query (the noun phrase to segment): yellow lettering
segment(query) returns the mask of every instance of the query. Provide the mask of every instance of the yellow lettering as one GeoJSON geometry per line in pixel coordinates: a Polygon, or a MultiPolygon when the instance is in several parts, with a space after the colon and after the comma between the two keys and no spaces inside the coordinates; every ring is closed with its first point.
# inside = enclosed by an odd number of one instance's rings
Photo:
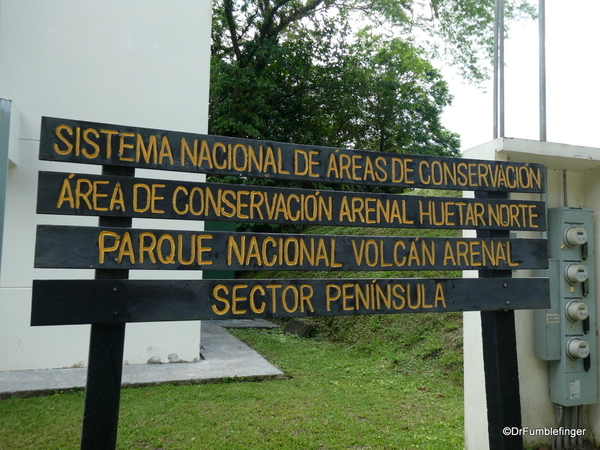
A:
{"type": "Polygon", "coordinates": [[[446,306],[445,296],[442,284],[440,283],[436,283],[435,299],[434,300],[435,304],[433,305],[437,308],[438,307],[438,303],[442,303],[444,308],[448,307],[446,306]]]}
{"type": "Polygon", "coordinates": [[[131,265],[135,263],[135,256],[131,236],[129,232],[125,232],[121,241],[117,258],[117,262],[120,263],[122,262],[124,256],[129,256],[130,261],[131,265]]]}
{"type": "Polygon", "coordinates": [[[244,309],[238,309],[237,303],[245,301],[248,299],[246,297],[238,295],[238,290],[245,289],[249,286],[246,284],[239,285],[235,285],[232,289],[232,314],[244,314],[248,311],[244,309]]]}
{"type": "Polygon", "coordinates": [[[99,257],[99,263],[104,264],[105,257],[106,253],[114,251],[119,247],[120,237],[117,233],[110,231],[106,231],[104,230],[100,232],[98,239],[99,257]],[[113,245],[108,246],[106,240],[107,237],[111,237],[114,241],[113,245]]]}
{"type": "Polygon", "coordinates": [[[175,260],[176,246],[175,242],[173,238],[170,234],[164,234],[158,238],[156,249],[157,249],[158,257],[159,261],[164,264],[175,264],[175,260]],[[169,247],[168,254],[165,256],[163,253],[163,246],[166,241],[169,247]]]}
{"type": "Polygon", "coordinates": [[[349,306],[347,302],[353,299],[354,295],[352,294],[351,289],[354,285],[351,283],[344,283],[342,286],[342,309],[345,311],[349,311],[354,309],[354,307],[353,306],[349,306]]]}
{"type": "Polygon", "coordinates": [[[63,203],[66,201],[69,204],[70,208],[75,208],[75,201],[69,179],[74,178],[74,174],[71,174],[64,179],[62,184],[57,203],[57,208],[61,208],[63,203]]]}
{"type": "Polygon", "coordinates": [[[134,145],[130,143],[126,143],[124,139],[129,138],[136,136],[134,133],[123,132],[118,135],[120,136],[119,143],[119,159],[123,161],[134,161],[134,159],[130,157],[124,157],[125,150],[133,149],[134,145]]]}
{"type": "Polygon", "coordinates": [[[338,285],[332,284],[327,284],[325,289],[326,293],[326,309],[327,311],[331,311],[331,303],[338,300],[341,296],[341,289],[338,285]]]}
{"type": "Polygon", "coordinates": [[[93,184],[90,180],[86,179],[79,179],[76,181],[75,196],[75,205],[78,210],[81,206],[81,199],[87,205],[88,209],[93,210],[92,202],[90,200],[90,196],[93,192],[93,184]],[[87,186],[87,190],[83,191],[82,189],[84,185],[87,186]]]}
{"type": "Polygon", "coordinates": [[[100,154],[100,149],[99,145],[90,138],[89,135],[92,134],[97,138],[99,138],[99,134],[94,128],[89,128],[84,130],[83,134],[83,138],[86,143],[92,146],[94,150],[92,153],[88,153],[88,151],[86,148],[82,148],[81,151],[84,156],[90,159],[96,158],[100,154]]]}
{"type": "Polygon", "coordinates": [[[161,147],[159,157],[159,163],[163,165],[163,160],[166,156],[167,157],[170,165],[174,165],[174,160],[169,141],[167,136],[163,136],[161,142],[161,147]]]}
{"type": "Polygon", "coordinates": [[[220,293],[223,290],[225,295],[229,294],[229,289],[224,285],[220,284],[215,286],[212,293],[214,298],[224,304],[223,308],[219,310],[217,306],[213,304],[212,309],[214,313],[219,315],[223,315],[229,312],[231,306],[227,298],[221,296],[220,293]]]}
{"type": "Polygon", "coordinates": [[[100,207],[98,204],[99,198],[103,198],[108,197],[108,194],[103,194],[98,191],[98,186],[101,185],[107,185],[110,183],[107,181],[100,181],[98,180],[93,182],[93,190],[92,195],[93,205],[93,209],[96,211],[107,211],[109,207],[100,207]]]}
{"type": "Polygon", "coordinates": [[[116,209],[118,210],[125,211],[126,209],[124,198],[124,194],[120,183],[117,183],[113,189],[110,201],[109,208],[111,211],[116,209]]]}
{"type": "MultiPolygon", "coordinates": [[[[278,173],[281,174],[289,174],[290,172],[283,169],[283,161],[282,152],[281,148],[278,148],[278,173]]],[[[311,176],[319,176],[317,175],[312,175],[312,171],[310,175],[311,176]]],[[[313,153],[317,153],[319,152],[315,152],[313,153]]]]}
{"type": "Polygon", "coordinates": [[[71,137],[73,134],[72,128],[66,125],[59,125],[55,130],[55,135],[67,146],[63,150],[56,142],[53,147],[55,152],[60,155],[68,155],[73,149],[73,144],[68,140],[66,136],[63,135],[63,131],[66,131],[71,137]]]}
{"type": "Polygon", "coordinates": [[[140,183],[136,183],[133,187],[133,211],[140,213],[144,213],[150,209],[151,201],[151,191],[149,186],[145,184],[140,183]],[[142,207],[139,206],[139,195],[138,193],[140,189],[146,192],[146,204],[142,207]]]}
{"type": "Polygon", "coordinates": [[[300,286],[300,304],[301,312],[305,312],[305,304],[309,308],[311,312],[314,312],[314,308],[312,304],[311,299],[314,293],[313,285],[308,284],[304,284],[300,286]]]}
{"type": "Polygon", "coordinates": [[[112,136],[117,134],[118,136],[119,132],[115,130],[107,130],[101,129],[100,132],[101,133],[106,135],[106,158],[110,159],[112,155],[112,136]]]}
{"type": "Polygon", "coordinates": [[[283,289],[281,298],[281,302],[285,310],[289,313],[295,312],[298,307],[299,302],[299,298],[298,291],[296,287],[292,285],[289,285],[284,288],[283,289]],[[287,302],[287,292],[292,291],[292,297],[294,302],[292,307],[289,306],[287,302]]]}
{"type": "Polygon", "coordinates": [[[146,164],[149,164],[152,160],[152,163],[157,164],[158,160],[157,147],[157,141],[155,135],[150,136],[148,140],[148,146],[146,147],[143,140],[142,136],[138,134],[136,142],[136,161],[142,161],[142,157],[146,164]]]}
{"type": "MultiPolygon", "coordinates": [[[[333,175],[333,178],[340,178],[339,170],[337,166],[337,161],[335,157],[335,154],[331,153],[328,159],[328,163],[326,175],[330,179],[333,175]]],[[[301,150],[297,150],[295,151],[299,151],[301,150]]]]}
{"type": "Polygon", "coordinates": [[[153,233],[149,232],[141,232],[139,236],[139,247],[138,251],[139,255],[139,262],[142,263],[144,262],[144,253],[147,253],[150,260],[155,265],[157,261],[155,257],[154,252],[157,242],[156,237],[153,233]],[[150,244],[148,245],[145,244],[145,238],[150,238],[150,244]]]}
{"type": "Polygon", "coordinates": [[[264,312],[266,308],[266,303],[267,302],[263,301],[260,308],[257,307],[255,298],[256,296],[256,292],[259,291],[260,295],[264,296],[266,292],[263,287],[259,285],[255,285],[250,291],[249,296],[250,309],[251,309],[253,313],[260,314],[264,312]]]}
{"type": "Polygon", "coordinates": [[[152,203],[151,201],[152,206],[151,209],[152,213],[161,214],[165,212],[164,210],[157,209],[156,202],[160,200],[164,200],[164,197],[158,196],[157,191],[158,189],[163,188],[166,186],[163,184],[154,184],[153,182],[152,187],[152,203]]]}

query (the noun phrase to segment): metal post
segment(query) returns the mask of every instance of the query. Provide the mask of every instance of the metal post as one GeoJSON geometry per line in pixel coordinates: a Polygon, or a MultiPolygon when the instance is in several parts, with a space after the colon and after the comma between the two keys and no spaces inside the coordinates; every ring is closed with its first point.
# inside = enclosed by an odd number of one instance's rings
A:
{"type": "Polygon", "coordinates": [[[546,103],[546,52],[545,45],[546,23],[545,0],[539,0],[539,109],[540,131],[540,141],[545,142],[547,138],[546,103]]]}
{"type": "Polygon", "coordinates": [[[501,0],[495,0],[494,29],[493,66],[494,75],[493,76],[493,139],[498,138],[498,80],[499,75],[498,70],[498,60],[499,24],[499,4],[501,0]]]}
{"type": "MultiPolygon", "coordinates": [[[[91,329],[89,357],[81,441],[81,450],[114,450],[116,446],[120,398],[125,332],[125,323],[120,324],[92,324],[91,329]]],[[[99,226],[126,227],[132,227],[132,218],[106,217],[99,217],[99,226]]],[[[97,269],[95,279],[128,279],[128,270],[117,270],[97,269]]],[[[136,169],[123,167],[103,166],[103,175],[110,175],[133,176],[136,169]]]]}
{"type": "MultiPolygon", "coordinates": [[[[504,435],[503,430],[507,427],[520,429],[522,425],[515,325],[514,310],[506,311],[481,311],[483,352],[487,407],[489,444],[490,450],[523,450],[523,440],[521,435],[504,435]]],[[[479,277],[511,277],[511,271],[479,270],[479,277]]],[[[478,237],[510,237],[510,232],[504,231],[478,230],[478,237]]],[[[498,193],[478,191],[474,193],[477,198],[489,198],[508,199],[508,193],[498,193]]]]}
{"type": "Polygon", "coordinates": [[[493,138],[505,137],[505,86],[504,67],[505,63],[504,52],[504,0],[495,0],[494,29],[494,51],[493,55],[494,73],[493,88],[494,92],[493,99],[493,138]]]}
{"type": "Polygon", "coordinates": [[[499,20],[498,18],[499,26],[499,32],[498,36],[499,40],[499,59],[498,63],[499,67],[499,137],[505,137],[505,68],[504,45],[504,0],[501,0],[499,8],[499,20]]]}

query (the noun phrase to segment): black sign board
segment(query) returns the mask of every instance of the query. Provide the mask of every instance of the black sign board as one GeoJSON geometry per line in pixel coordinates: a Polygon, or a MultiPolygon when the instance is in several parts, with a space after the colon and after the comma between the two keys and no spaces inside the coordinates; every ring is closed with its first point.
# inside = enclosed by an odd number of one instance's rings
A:
{"type": "Polygon", "coordinates": [[[37,213],[117,217],[128,217],[270,223],[280,223],[300,225],[366,226],[373,227],[477,229],[544,231],[546,222],[544,202],[535,201],[426,197],[404,195],[380,194],[222,184],[202,183],[155,179],[52,172],[39,172],[37,213]]]}
{"type": "Polygon", "coordinates": [[[374,271],[466,270],[475,269],[506,270],[536,269],[548,264],[546,239],[450,238],[313,235],[219,232],[119,228],[115,227],[83,227],[40,225],[37,232],[35,268],[134,269],[167,270],[225,270],[246,271],[269,270],[374,271]]]}
{"type": "Polygon", "coordinates": [[[547,279],[537,278],[414,279],[402,278],[373,280],[367,279],[177,280],[36,280],[33,286],[33,302],[32,325],[49,325],[227,319],[240,319],[348,315],[525,309],[546,307],[549,294],[547,279]]]}
{"type": "MultiPolygon", "coordinates": [[[[544,166],[537,164],[483,161],[361,151],[194,134],[43,117],[39,157],[43,160],[102,165],[102,175],[39,172],[37,213],[44,214],[99,216],[99,227],[38,226],[35,267],[95,269],[95,280],[36,280],[33,286],[32,325],[92,324],[88,374],[81,449],[115,449],[125,325],[129,322],[409,313],[459,311],[480,311],[502,317],[507,339],[494,340],[492,353],[486,350],[489,332],[484,331],[484,355],[502,355],[486,366],[511,367],[508,379],[502,373],[494,378],[511,380],[501,392],[513,394],[516,376],[513,310],[549,307],[549,286],[546,278],[510,278],[511,270],[544,268],[548,265],[545,241],[538,239],[509,239],[508,231],[545,231],[546,211],[544,202],[509,200],[507,192],[542,193],[545,189],[544,166]],[[475,229],[479,238],[429,238],[353,236],[325,236],[132,229],[132,218],[147,218],[365,227],[475,229]],[[207,270],[383,270],[480,269],[481,279],[420,279],[416,278],[284,280],[128,280],[128,269],[207,270]],[[135,177],[135,168],[344,184],[476,191],[476,198],[446,198],[189,182],[135,177]]],[[[520,417],[520,407],[497,406],[508,417],[520,417]]],[[[498,427],[510,424],[491,419],[490,426],[498,427]]],[[[517,418],[509,423],[521,425],[517,418]]]]}
{"type": "Polygon", "coordinates": [[[460,190],[477,190],[540,193],[544,191],[544,170],[541,164],[488,161],[373,152],[188,133],[44,117],[42,121],[40,151],[40,159],[57,161],[226,175],[332,183],[460,190]]]}

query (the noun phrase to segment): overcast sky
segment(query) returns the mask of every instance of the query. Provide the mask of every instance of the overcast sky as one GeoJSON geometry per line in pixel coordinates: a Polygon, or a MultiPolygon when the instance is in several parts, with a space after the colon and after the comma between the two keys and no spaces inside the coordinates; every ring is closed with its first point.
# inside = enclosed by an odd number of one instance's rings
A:
{"type": "MultiPolygon", "coordinates": [[[[600,0],[546,0],[547,110],[547,141],[595,147],[600,147],[600,0]]],[[[505,44],[505,80],[506,136],[539,140],[538,59],[538,21],[512,25],[509,38],[505,44]]],[[[450,72],[445,73],[454,97],[453,106],[446,110],[443,117],[445,125],[451,130],[461,135],[463,150],[491,140],[493,136],[492,108],[493,102],[491,81],[485,84],[486,94],[479,88],[463,84],[458,78],[453,78],[450,72]]]]}

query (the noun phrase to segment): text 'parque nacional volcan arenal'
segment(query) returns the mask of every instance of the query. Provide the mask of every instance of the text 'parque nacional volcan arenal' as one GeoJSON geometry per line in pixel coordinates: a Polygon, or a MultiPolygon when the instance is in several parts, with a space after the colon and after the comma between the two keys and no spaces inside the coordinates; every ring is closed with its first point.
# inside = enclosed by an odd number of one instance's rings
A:
{"type": "Polygon", "coordinates": [[[533,269],[544,265],[547,260],[546,241],[542,239],[423,238],[418,237],[342,236],[255,233],[174,231],[169,230],[39,225],[37,233],[35,267],[42,268],[144,269],[159,270],[233,270],[237,271],[284,270],[370,271],[381,270],[462,270],[473,269],[510,270],[533,269]],[[95,257],[89,258],[94,249],[95,257]]]}

